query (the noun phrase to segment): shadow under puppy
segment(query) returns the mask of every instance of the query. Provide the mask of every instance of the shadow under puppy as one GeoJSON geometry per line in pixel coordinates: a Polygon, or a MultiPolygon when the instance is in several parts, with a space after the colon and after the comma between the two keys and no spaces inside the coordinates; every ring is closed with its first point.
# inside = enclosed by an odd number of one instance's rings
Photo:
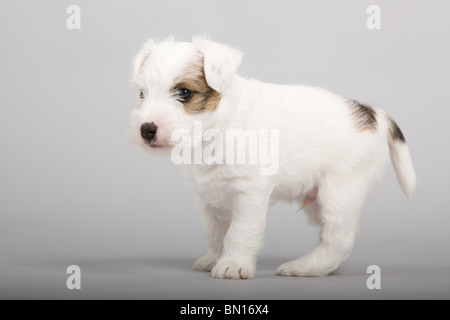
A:
{"type": "Polygon", "coordinates": [[[335,270],[350,254],[358,231],[360,210],[373,186],[380,181],[390,157],[404,193],[410,199],[415,188],[415,174],[405,138],[395,121],[382,110],[376,109],[316,87],[268,84],[239,77],[237,70],[242,58],[242,53],[231,47],[200,37],[195,37],[192,42],[176,42],[171,38],[158,42],[148,40],[136,56],[133,65],[132,83],[139,99],[138,106],[132,113],[129,132],[135,142],[151,153],[162,155],[171,155],[174,162],[183,163],[187,179],[204,214],[209,251],[195,262],[194,269],[210,271],[213,278],[249,279],[255,276],[257,255],[262,246],[268,205],[277,201],[295,201],[305,210],[310,222],[321,228],[319,243],[312,251],[296,260],[282,264],[276,274],[288,276],[324,276],[335,270]],[[271,150],[270,163],[262,161],[264,153],[250,143],[256,136],[259,149],[271,150]],[[243,152],[247,160],[253,156],[254,161],[236,162],[234,156],[241,157],[243,152]],[[231,150],[230,139],[241,141],[240,147],[231,150]],[[251,133],[273,133],[269,137],[251,133]],[[242,135],[228,134],[238,129],[242,135]]]}

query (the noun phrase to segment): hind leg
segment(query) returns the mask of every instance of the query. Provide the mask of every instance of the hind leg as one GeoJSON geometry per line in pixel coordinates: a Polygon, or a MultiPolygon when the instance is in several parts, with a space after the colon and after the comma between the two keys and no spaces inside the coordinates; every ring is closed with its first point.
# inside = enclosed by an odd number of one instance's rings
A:
{"type": "Polygon", "coordinates": [[[359,224],[359,212],[367,196],[368,187],[367,181],[362,174],[360,177],[352,177],[352,181],[340,182],[325,181],[319,187],[319,192],[317,202],[312,204],[308,211],[309,218],[321,226],[320,239],[319,243],[312,251],[296,260],[281,265],[277,270],[277,274],[287,276],[325,276],[333,271],[349,256],[358,232],[359,224]]]}

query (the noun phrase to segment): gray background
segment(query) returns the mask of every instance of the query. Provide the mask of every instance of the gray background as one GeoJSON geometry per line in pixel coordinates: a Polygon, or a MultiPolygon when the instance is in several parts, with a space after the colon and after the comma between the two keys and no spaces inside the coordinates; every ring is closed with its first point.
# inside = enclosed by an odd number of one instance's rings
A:
{"type": "Polygon", "coordinates": [[[446,1],[255,1],[16,1],[1,0],[0,5],[0,196],[0,298],[147,298],[151,299],[192,298],[224,299],[377,298],[450,298],[450,223],[448,194],[450,175],[449,129],[450,19],[450,3],[446,1]],[[146,38],[163,38],[171,34],[184,41],[198,33],[211,35],[213,39],[237,46],[246,53],[240,69],[241,75],[271,82],[313,84],[384,109],[396,119],[406,136],[413,158],[419,184],[412,202],[406,200],[390,167],[383,181],[370,198],[362,214],[360,235],[352,255],[334,275],[324,278],[288,278],[274,276],[276,266],[309,251],[317,242],[317,229],[310,227],[294,205],[278,204],[270,208],[266,240],[255,279],[250,281],[214,280],[205,273],[192,271],[192,262],[206,250],[200,213],[196,209],[179,168],[168,159],[151,157],[128,140],[126,130],[135,99],[129,85],[131,59],[146,38]],[[66,267],[72,264],[80,265],[82,273],[82,290],[66,289],[66,267]],[[380,265],[382,273],[382,290],[366,289],[366,267],[373,264],[380,265]],[[371,3],[381,6],[381,30],[368,31],[366,9],[371,3]],[[66,9],[71,3],[81,6],[81,30],[68,30],[66,9]]]}

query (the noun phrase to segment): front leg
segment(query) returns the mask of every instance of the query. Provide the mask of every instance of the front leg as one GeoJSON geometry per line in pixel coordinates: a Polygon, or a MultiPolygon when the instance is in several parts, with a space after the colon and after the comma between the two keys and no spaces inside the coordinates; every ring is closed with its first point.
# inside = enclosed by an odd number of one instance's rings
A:
{"type": "Polygon", "coordinates": [[[220,210],[207,205],[205,205],[203,210],[205,218],[205,225],[207,241],[209,249],[205,255],[196,260],[194,264],[194,269],[200,271],[210,271],[216,264],[222,254],[224,237],[230,225],[231,217],[231,213],[224,210],[220,210]]]}
{"type": "Polygon", "coordinates": [[[249,191],[237,193],[233,199],[232,208],[232,218],[230,226],[224,238],[222,255],[213,268],[210,275],[215,278],[236,279],[249,279],[255,277],[257,255],[262,245],[266,220],[266,215],[269,197],[270,193],[266,192],[253,190],[249,189],[249,191]]]}

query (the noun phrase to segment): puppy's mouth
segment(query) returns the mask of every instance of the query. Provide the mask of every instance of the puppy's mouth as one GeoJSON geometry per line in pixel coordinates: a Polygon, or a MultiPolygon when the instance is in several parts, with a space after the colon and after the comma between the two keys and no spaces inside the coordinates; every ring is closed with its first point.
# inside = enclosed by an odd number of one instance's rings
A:
{"type": "Polygon", "coordinates": [[[154,144],[153,143],[149,144],[150,147],[156,149],[168,149],[169,147],[164,145],[154,144]]]}
{"type": "Polygon", "coordinates": [[[171,149],[171,146],[169,144],[162,142],[164,143],[150,142],[145,143],[151,148],[154,149],[162,150],[166,150],[171,149]]]}

